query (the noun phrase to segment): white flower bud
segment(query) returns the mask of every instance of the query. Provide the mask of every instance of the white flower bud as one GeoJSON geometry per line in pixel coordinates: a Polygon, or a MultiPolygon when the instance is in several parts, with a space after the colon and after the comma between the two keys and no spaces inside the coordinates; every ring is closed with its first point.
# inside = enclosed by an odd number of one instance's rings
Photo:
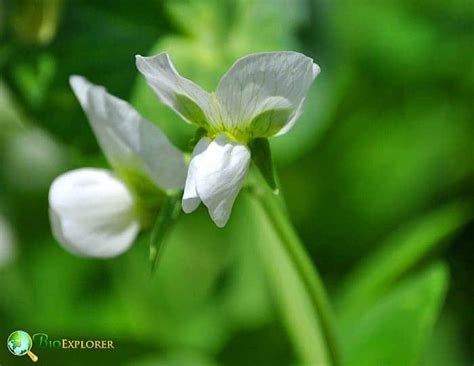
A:
{"type": "Polygon", "coordinates": [[[135,210],[133,197],[126,185],[107,170],[91,168],[83,168],[68,172],[55,179],[49,192],[50,218],[54,236],[66,250],[78,255],[103,258],[116,256],[127,250],[136,238],[140,227],[138,218],[135,210]]]}

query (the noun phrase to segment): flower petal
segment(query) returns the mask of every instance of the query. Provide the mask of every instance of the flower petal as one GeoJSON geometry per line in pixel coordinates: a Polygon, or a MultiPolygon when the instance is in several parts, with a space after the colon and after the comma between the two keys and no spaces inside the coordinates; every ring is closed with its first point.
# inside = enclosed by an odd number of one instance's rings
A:
{"type": "MultiPolygon", "coordinates": [[[[303,98],[298,107],[292,118],[290,120],[276,135],[276,136],[280,136],[288,132],[294,125],[300,116],[303,112],[304,102],[305,102],[305,98],[303,98]]],[[[318,65],[317,64],[313,64],[313,75],[314,75],[313,79],[320,73],[320,69],[318,65]]]]}
{"type": "Polygon", "coordinates": [[[176,70],[167,53],[165,52],[151,57],[136,56],[136,64],[138,69],[145,77],[148,83],[158,96],[162,103],[170,107],[183,117],[182,118],[191,123],[204,127],[209,123],[212,124],[215,119],[216,111],[211,95],[200,87],[191,81],[182,77],[176,70]]]}
{"type": "Polygon", "coordinates": [[[279,131],[288,123],[296,119],[310,86],[315,78],[319,73],[319,68],[312,59],[296,52],[271,52],[269,53],[259,53],[244,57],[238,60],[224,76],[219,83],[216,93],[217,98],[221,106],[224,122],[228,128],[245,128],[258,116],[263,113],[275,111],[275,122],[270,118],[269,122],[276,125],[267,129],[279,131]],[[287,111],[289,107],[291,113],[282,114],[280,110],[287,111]],[[285,116],[283,121],[280,119],[285,116]]]}
{"type": "Polygon", "coordinates": [[[56,178],[50,188],[49,195],[50,217],[54,236],[66,250],[78,255],[103,258],[116,256],[124,252],[131,246],[139,231],[139,223],[134,211],[134,205],[133,198],[126,185],[116,178],[107,170],[91,168],[83,168],[68,172],[56,178]]]}
{"type": "Polygon", "coordinates": [[[211,217],[218,227],[222,227],[227,223],[236,197],[241,188],[242,184],[247,172],[250,160],[250,150],[244,145],[233,142],[228,139],[226,135],[222,134],[209,144],[205,151],[200,155],[195,172],[196,189],[201,200],[208,208],[211,217]]]}
{"type": "Polygon", "coordinates": [[[87,116],[100,145],[111,164],[119,170],[124,169],[137,169],[148,176],[162,189],[179,189],[183,187],[186,173],[186,166],[183,155],[177,148],[173,146],[159,128],[143,118],[130,104],[109,94],[103,87],[97,86],[89,82],[85,78],[73,75],[70,79],[70,84],[87,116]]]}
{"type": "Polygon", "coordinates": [[[185,213],[190,213],[194,211],[199,205],[201,201],[197,192],[196,187],[196,175],[199,168],[199,163],[202,158],[203,154],[211,142],[211,140],[207,137],[202,137],[199,141],[194,148],[191,161],[189,165],[186,181],[184,192],[182,200],[182,208],[185,213]]]}

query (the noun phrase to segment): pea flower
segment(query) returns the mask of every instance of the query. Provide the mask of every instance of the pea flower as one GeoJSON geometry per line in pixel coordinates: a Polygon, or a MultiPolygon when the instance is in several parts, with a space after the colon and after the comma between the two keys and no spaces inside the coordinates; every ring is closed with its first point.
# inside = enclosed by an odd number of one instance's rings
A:
{"type": "Polygon", "coordinates": [[[151,211],[158,209],[167,192],[183,188],[186,174],[186,166],[183,155],[178,149],[171,144],[159,128],[143,118],[133,107],[126,102],[109,94],[103,87],[97,86],[78,76],[71,76],[70,84],[88,118],[93,131],[101,148],[114,171],[94,168],[81,168],[65,173],[54,180],[49,191],[50,218],[53,234],[65,249],[80,256],[99,257],[111,257],[121,254],[131,246],[141,228],[146,227],[149,223],[151,211]]]}
{"type": "Polygon", "coordinates": [[[273,52],[253,54],[239,59],[221,79],[215,93],[209,93],[191,81],[180,76],[173,65],[167,53],[163,53],[150,57],[137,56],[137,66],[161,101],[180,115],[184,120],[201,128],[205,129],[206,133],[195,146],[188,171],[182,203],[183,210],[187,213],[194,211],[202,201],[217,226],[222,227],[227,223],[235,200],[240,190],[251,160],[251,153],[248,145],[253,139],[270,137],[284,134],[289,131],[302,113],[304,101],[313,81],[320,71],[319,66],[314,63],[312,59],[296,52],[273,52]]]}

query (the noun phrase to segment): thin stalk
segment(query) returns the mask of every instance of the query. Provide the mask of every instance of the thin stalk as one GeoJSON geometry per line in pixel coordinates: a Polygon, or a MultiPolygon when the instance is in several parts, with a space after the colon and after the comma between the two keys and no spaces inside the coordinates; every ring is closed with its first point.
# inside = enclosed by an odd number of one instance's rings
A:
{"type": "MultiPolygon", "coordinates": [[[[329,357],[332,365],[336,366],[340,365],[338,348],[333,320],[332,310],[320,276],[307,254],[294,228],[285,212],[282,202],[282,198],[276,195],[268,189],[262,189],[260,185],[258,188],[254,187],[250,191],[262,209],[265,215],[284,247],[283,248],[294,267],[315,312],[316,318],[319,320],[323,338],[328,351],[329,357]]],[[[291,311],[299,311],[297,308],[291,311]]]]}

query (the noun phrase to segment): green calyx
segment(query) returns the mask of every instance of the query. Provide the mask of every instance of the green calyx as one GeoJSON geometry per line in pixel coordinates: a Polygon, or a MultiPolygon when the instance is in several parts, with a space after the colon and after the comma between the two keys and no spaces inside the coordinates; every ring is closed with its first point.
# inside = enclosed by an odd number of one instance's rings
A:
{"type": "Polygon", "coordinates": [[[122,179],[129,189],[134,199],[135,214],[138,218],[142,228],[148,228],[152,226],[156,219],[157,214],[169,194],[157,187],[155,183],[147,176],[133,169],[121,168],[123,169],[116,170],[117,175],[122,179]]]}

